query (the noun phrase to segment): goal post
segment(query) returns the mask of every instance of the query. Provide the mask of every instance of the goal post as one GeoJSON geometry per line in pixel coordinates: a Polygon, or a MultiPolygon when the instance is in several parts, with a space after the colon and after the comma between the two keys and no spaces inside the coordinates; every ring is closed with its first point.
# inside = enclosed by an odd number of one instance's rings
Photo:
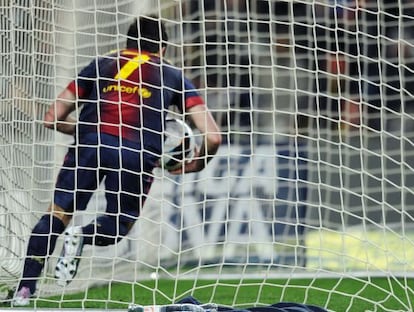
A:
{"type": "MultiPolygon", "coordinates": [[[[42,120],[48,106],[65,86],[93,58],[124,46],[128,24],[140,14],[158,14],[166,23],[169,39],[166,57],[192,79],[221,127],[224,142],[213,160],[202,172],[175,177],[159,169],[154,170],[154,183],[139,220],[127,237],[116,245],[107,247],[85,247],[77,277],[65,288],[56,287],[53,270],[63,241],[59,239],[56,251],[48,260],[36,293],[35,299],[78,292],[97,286],[120,282],[132,285],[148,279],[193,279],[195,288],[199,280],[252,279],[259,289],[271,278],[340,278],[368,277],[365,282],[368,288],[372,276],[409,279],[414,278],[414,96],[414,7],[410,1],[268,0],[201,1],[181,0],[129,0],[0,1],[1,68],[0,73],[0,288],[2,295],[17,285],[21,274],[26,244],[33,226],[52,200],[54,179],[72,139],[42,127],[42,120]]],[[[105,209],[104,189],[99,188],[84,212],[74,214],[73,224],[84,225],[105,209]]],[[[403,285],[406,298],[413,295],[412,283],[403,285]]],[[[412,302],[401,299],[399,309],[408,311],[412,302]]],[[[172,296],[164,295],[172,304],[181,294],[175,288],[172,296]]],[[[352,298],[364,301],[363,293],[356,291],[352,298]]],[[[395,298],[394,291],[383,288],[388,297],[395,298]]],[[[253,304],[269,304],[258,297],[253,304]]],[[[331,294],[351,296],[334,289],[331,294]]],[[[383,302],[373,304],[381,310],[383,302]]]]}

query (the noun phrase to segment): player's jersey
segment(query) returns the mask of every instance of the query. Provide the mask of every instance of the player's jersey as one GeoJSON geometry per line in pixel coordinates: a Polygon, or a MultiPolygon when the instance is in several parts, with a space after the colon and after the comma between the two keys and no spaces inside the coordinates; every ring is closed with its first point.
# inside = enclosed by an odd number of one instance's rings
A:
{"type": "Polygon", "coordinates": [[[136,142],[140,142],[141,147],[156,153],[161,153],[163,122],[171,105],[175,106],[182,112],[195,105],[204,105],[204,102],[191,82],[185,78],[180,70],[166,63],[162,63],[158,55],[147,53],[140,53],[136,50],[126,49],[95,59],[80,72],[76,81],[72,81],[68,87],[78,98],[82,109],[79,117],[78,132],[80,136],[85,133],[97,132],[109,134],[136,142]]]}

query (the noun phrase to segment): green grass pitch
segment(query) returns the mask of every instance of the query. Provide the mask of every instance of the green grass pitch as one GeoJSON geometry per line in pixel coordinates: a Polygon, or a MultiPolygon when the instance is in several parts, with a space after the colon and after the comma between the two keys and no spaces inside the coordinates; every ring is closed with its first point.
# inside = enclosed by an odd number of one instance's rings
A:
{"type": "MultiPolygon", "coordinates": [[[[354,312],[363,311],[412,311],[414,306],[414,279],[372,278],[333,279],[327,278],[311,279],[268,280],[264,281],[258,280],[200,280],[196,281],[188,280],[156,280],[140,282],[135,284],[127,283],[113,283],[104,287],[92,288],[82,293],[32,300],[31,307],[59,309],[70,308],[112,309],[127,310],[130,303],[145,305],[158,305],[169,304],[182,298],[191,295],[203,303],[212,302],[222,305],[229,305],[244,308],[255,305],[272,304],[282,301],[312,304],[324,307],[330,311],[350,311],[354,312]]],[[[3,303],[0,307],[6,307],[7,303],[3,303]]]]}

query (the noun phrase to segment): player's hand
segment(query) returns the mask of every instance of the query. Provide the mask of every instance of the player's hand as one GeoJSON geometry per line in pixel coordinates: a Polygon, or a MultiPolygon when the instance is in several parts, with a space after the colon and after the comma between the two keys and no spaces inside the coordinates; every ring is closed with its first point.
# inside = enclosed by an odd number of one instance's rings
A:
{"type": "Polygon", "coordinates": [[[198,172],[205,168],[205,162],[204,157],[200,157],[200,151],[198,147],[195,148],[195,149],[193,158],[189,161],[184,163],[182,167],[172,170],[167,171],[172,174],[181,174],[194,172],[198,172]]]}
{"type": "Polygon", "coordinates": [[[44,118],[44,126],[47,128],[53,129],[55,126],[55,121],[54,110],[48,110],[45,115],[44,118]]]}

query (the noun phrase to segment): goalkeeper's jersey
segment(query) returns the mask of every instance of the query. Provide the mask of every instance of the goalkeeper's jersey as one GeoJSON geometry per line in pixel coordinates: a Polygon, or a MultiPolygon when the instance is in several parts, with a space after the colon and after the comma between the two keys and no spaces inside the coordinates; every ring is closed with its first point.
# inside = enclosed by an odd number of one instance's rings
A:
{"type": "Polygon", "coordinates": [[[163,121],[171,105],[176,106],[179,111],[183,112],[196,105],[205,105],[203,100],[192,83],[184,77],[182,71],[162,61],[158,55],[144,52],[140,53],[136,50],[130,49],[125,49],[95,59],[79,73],[78,78],[70,83],[68,87],[77,96],[82,107],[77,130],[80,136],[85,133],[97,132],[108,134],[139,143],[142,147],[157,153],[161,152],[163,121]]]}

